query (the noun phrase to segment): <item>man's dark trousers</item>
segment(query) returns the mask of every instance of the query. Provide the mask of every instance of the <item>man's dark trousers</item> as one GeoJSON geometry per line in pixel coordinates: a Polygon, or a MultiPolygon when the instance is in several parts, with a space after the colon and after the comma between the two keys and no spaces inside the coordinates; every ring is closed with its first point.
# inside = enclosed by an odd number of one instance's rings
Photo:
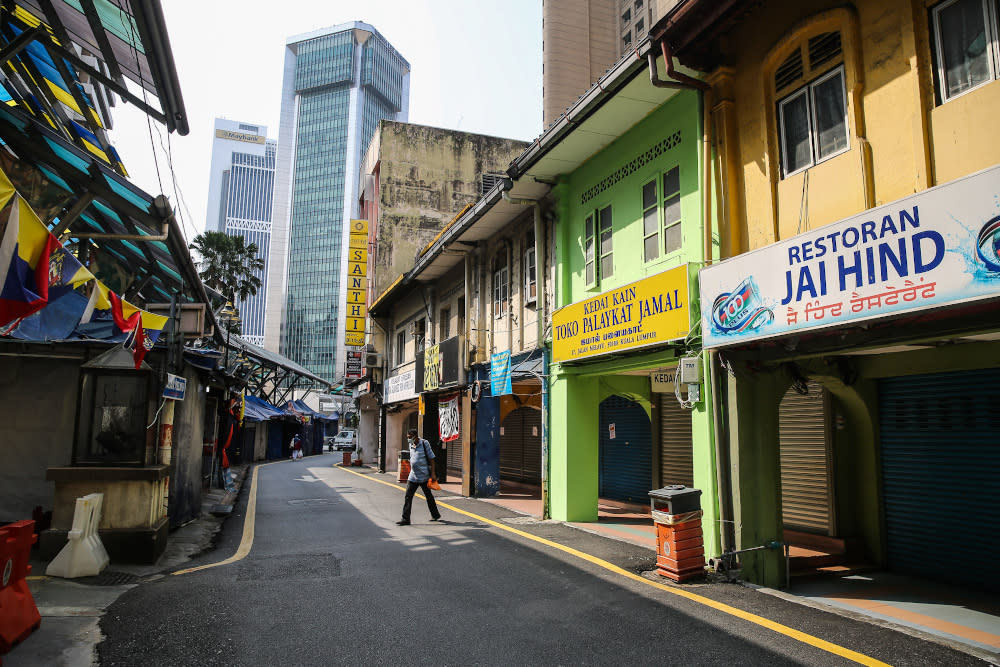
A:
{"type": "Polygon", "coordinates": [[[415,493],[418,488],[422,490],[425,496],[431,516],[435,520],[440,518],[440,513],[437,508],[435,500],[428,486],[428,481],[418,482],[409,481],[406,490],[402,515],[403,520],[409,522],[410,520],[412,501],[415,493]]]}

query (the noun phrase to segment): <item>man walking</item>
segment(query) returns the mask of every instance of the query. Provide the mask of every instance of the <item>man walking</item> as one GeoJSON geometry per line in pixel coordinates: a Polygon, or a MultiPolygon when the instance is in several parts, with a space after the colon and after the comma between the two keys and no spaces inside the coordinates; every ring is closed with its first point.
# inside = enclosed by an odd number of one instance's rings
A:
{"type": "Polygon", "coordinates": [[[426,498],[432,521],[438,521],[441,517],[428,484],[428,479],[436,481],[436,476],[432,462],[435,456],[428,441],[417,437],[417,431],[414,427],[408,430],[410,469],[401,520],[396,523],[401,526],[410,524],[410,520],[412,501],[415,493],[418,488],[422,490],[426,498]]]}

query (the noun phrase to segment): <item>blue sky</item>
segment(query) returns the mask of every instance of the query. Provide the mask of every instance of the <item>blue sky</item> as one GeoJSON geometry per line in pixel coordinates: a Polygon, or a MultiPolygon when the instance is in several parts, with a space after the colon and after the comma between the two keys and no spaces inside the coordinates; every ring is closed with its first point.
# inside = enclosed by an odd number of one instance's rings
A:
{"type": "Polygon", "coordinates": [[[182,198],[181,212],[188,239],[204,230],[212,127],[215,116],[267,125],[272,139],[277,137],[284,44],[288,37],[356,19],[370,24],[380,31],[411,64],[410,122],[524,140],[534,139],[542,131],[541,78],[541,0],[509,0],[500,4],[475,0],[370,0],[357,2],[293,0],[163,0],[163,8],[191,129],[188,136],[171,135],[168,145],[165,129],[154,122],[150,131],[144,116],[131,107],[119,104],[113,113],[116,122],[113,137],[134,182],[154,195],[163,192],[175,203],[182,198]],[[173,166],[174,182],[168,162],[168,147],[173,166]],[[159,177],[151,145],[156,147],[159,177]]]}

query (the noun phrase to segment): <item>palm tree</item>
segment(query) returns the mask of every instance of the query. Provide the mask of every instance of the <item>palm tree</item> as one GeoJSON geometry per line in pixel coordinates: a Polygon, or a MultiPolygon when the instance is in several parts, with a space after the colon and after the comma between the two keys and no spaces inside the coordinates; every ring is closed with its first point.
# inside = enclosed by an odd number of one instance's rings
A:
{"type": "Polygon", "coordinates": [[[199,274],[205,284],[223,294],[232,302],[243,301],[256,294],[261,285],[261,281],[257,274],[265,268],[265,261],[257,257],[258,247],[255,243],[247,244],[243,237],[215,231],[207,231],[195,237],[189,247],[197,252],[200,258],[198,264],[199,274]]]}

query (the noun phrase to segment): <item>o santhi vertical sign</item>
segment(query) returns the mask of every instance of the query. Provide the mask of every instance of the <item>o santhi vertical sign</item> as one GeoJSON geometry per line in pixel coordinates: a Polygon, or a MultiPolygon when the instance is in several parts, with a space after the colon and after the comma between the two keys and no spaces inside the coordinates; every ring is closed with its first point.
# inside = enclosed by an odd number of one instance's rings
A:
{"type": "Polygon", "coordinates": [[[364,346],[365,340],[367,309],[368,256],[368,234],[369,224],[367,220],[351,220],[350,227],[347,268],[348,267],[346,291],[347,297],[347,309],[345,321],[345,346],[364,346]]]}
{"type": "Polygon", "coordinates": [[[574,361],[604,354],[616,353],[685,338],[690,329],[688,265],[684,265],[564,307],[553,313],[553,362],[574,361]]]}

